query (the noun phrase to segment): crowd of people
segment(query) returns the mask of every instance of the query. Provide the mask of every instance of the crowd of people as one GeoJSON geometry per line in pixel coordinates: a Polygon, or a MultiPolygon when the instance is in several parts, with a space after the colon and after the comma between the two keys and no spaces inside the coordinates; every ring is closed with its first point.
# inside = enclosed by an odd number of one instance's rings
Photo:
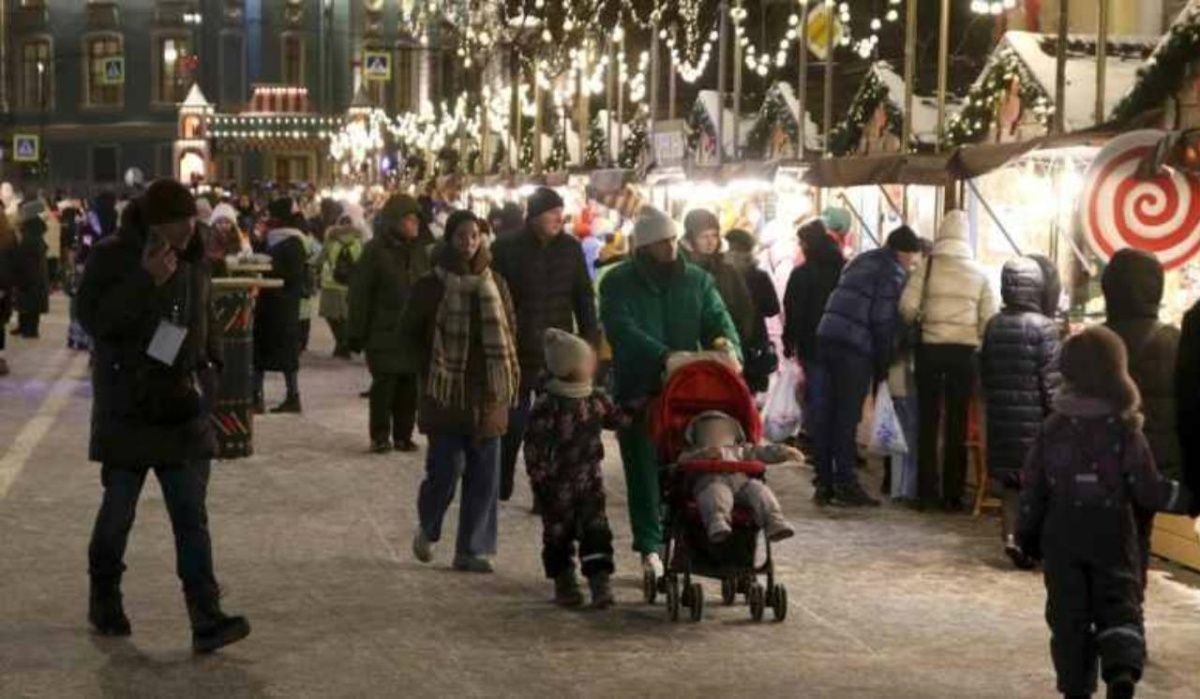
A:
{"type": "MultiPolygon", "coordinates": [[[[798,227],[799,258],[781,297],[756,260],[756,236],[745,230],[722,231],[717,215],[700,208],[687,213],[680,228],[667,213],[643,207],[623,244],[567,230],[563,199],[547,187],[482,219],[465,208],[434,213],[428,202],[399,192],[371,205],[307,198],[198,197],[174,180],[158,180],[131,200],[103,194],[88,202],[28,200],[0,220],[0,321],[17,314],[16,336],[35,339],[55,284],[71,296],[69,346],[93,353],[94,413],[90,457],[102,464],[103,498],[89,551],[92,624],[104,634],[130,633],[120,594],[122,559],[140,490],[149,469],[160,479],[176,537],[178,565],[198,651],[212,650],[249,634],[248,621],[222,612],[213,571],[204,499],[214,444],[209,417],[223,360],[219,329],[211,322],[210,281],[241,259],[258,259],[281,284],[257,295],[254,334],[255,408],[265,412],[265,374],[282,373],[286,393],[272,413],[301,413],[300,369],[314,311],[328,323],[339,360],[363,353],[371,378],[367,435],[372,453],[417,452],[416,429],[427,439],[412,551],[420,562],[433,560],[447,510],[462,482],[453,568],[488,573],[497,550],[497,503],[511,498],[522,453],[544,529],[543,562],[559,604],[582,605],[576,557],[597,608],[612,605],[613,553],[601,473],[603,429],[615,429],[626,478],[633,543],[647,572],[663,575],[659,461],[645,411],[678,354],[712,350],[727,358],[754,392],[777,390],[779,362],[796,362],[794,387],[805,417],[796,439],[814,465],[814,500],[819,506],[874,507],[882,503],[863,484],[857,431],[870,395],[886,385],[909,448],[884,470],[883,494],[921,510],[964,511],[969,417],[976,394],[983,402],[989,484],[1002,499],[1001,543],[1021,570],[1044,563],[1060,691],[1081,696],[1094,690],[1097,651],[1110,684],[1136,683],[1145,653],[1141,609],[1155,511],[1200,512],[1200,440],[1186,429],[1200,418],[1200,308],[1187,313],[1182,331],[1159,321],[1164,271],[1153,254],[1119,251],[1103,271],[1107,322],[1070,337],[1061,309],[1062,286],[1054,263],[1039,255],[1011,259],[1003,268],[998,300],[968,241],[966,214],[950,210],[931,242],[902,225],[880,247],[846,258],[844,211],[830,210],[798,227]],[[51,270],[46,231],[54,226],[63,264],[51,270]],[[766,321],[781,314],[780,361],[766,321]]],[[[721,537],[734,496],[754,504],[771,535],[793,532],[770,491],[712,478],[700,489],[710,534],[721,537]]],[[[695,428],[741,454],[798,454],[739,443],[718,414],[695,428]]],[[[0,376],[9,372],[0,335],[0,376]]]]}

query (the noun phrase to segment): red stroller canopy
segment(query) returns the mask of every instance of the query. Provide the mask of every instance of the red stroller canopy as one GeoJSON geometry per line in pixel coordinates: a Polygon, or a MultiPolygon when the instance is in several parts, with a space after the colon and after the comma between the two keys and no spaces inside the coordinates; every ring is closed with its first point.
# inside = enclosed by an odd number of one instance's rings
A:
{"type": "Polygon", "coordinates": [[[687,427],[694,417],[706,411],[717,410],[728,414],[740,423],[749,441],[756,444],[762,437],[761,419],[755,405],[753,397],[744,381],[732,368],[716,360],[700,360],[683,365],[670,376],[662,393],[650,406],[650,430],[662,463],[674,463],[685,446],[684,436],[687,427]]]}

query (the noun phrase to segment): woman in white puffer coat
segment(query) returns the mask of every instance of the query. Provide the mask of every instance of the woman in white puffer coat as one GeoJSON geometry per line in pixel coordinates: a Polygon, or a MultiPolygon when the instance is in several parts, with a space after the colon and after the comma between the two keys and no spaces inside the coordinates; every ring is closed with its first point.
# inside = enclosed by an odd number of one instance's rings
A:
{"type": "Polygon", "coordinates": [[[928,508],[938,503],[948,511],[961,511],[967,460],[965,444],[969,403],[976,380],[975,356],[988,321],[997,312],[995,297],[984,271],[974,260],[968,237],[968,220],[964,211],[954,210],[947,213],[938,232],[932,255],[909,279],[900,301],[900,311],[906,322],[920,322],[921,335],[916,354],[916,376],[920,429],[918,443],[919,472],[918,493],[921,507],[928,508]],[[938,449],[943,400],[946,411],[943,466],[940,493],[938,479],[938,449]]]}

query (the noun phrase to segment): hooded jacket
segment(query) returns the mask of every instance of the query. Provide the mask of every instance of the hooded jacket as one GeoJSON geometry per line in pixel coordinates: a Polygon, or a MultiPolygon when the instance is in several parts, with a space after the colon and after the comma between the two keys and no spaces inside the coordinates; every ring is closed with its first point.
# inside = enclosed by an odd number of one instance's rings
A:
{"type": "Polygon", "coordinates": [[[1016,483],[1016,478],[1045,418],[1051,411],[1053,396],[1061,381],[1058,366],[1060,339],[1057,325],[1043,313],[1046,283],[1041,266],[1033,259],[1022,257],[1007,262],[1002,270],[1001,293],[1004,303],[1003,310],[988,322],[981,352],[981,374],[987,409],[988,472],[1003,483],[1016,483]]]}
{"type": "Polygon", "coordinates": [[[987,324],[996,311],[995,298],[984,271],[975,261],[968,241],[967,216],[963,211],[951,211],[946,216],[939,230],[932,254],[909,278],[900,303],[900,310],[906,322],[922,321],[922,344],[979,346],[987,324]],[[927,265],[933,265],[929,275],[929,290],[925,291],[927,265]]]}
{"type": "Polygon", "coordinates": [[[140,263],[149,233],[141,217],[142,199],[135,199],[126,207],[120,231],[97,244],[85,269],[77,297],[79,321],[94,341],[92,427],[89,453],[92,460],[111,465],[136,467],[210,458],[216,448],[210,420],[211,404],[203,403],[198,413],[180,421],[164,420],[146,406],[169,406],[181,382],[193,383],[196,375],[221,362],[219,327],[211,322],[210,277],[199,236],[194,236],[188,248],[178,256],[179,264],[172,279],[158,287],[140,263]],[[189,330],[172,368],[147,357],[147,349],[161,319],[167,318],[177,306],[189,330]]]}
{"type": "Polygon", "coordinates": [[[805,261],[792,271],[788,279],[783,299],[784,321],[782,340],[785,352],[802,361],[815,358],[817,329],[826,308],[827,303],[837,284],[845,264],[845,260],[835,241],[826,234],[812,237],[805,261]]]}
{"type": "Polygon", "coordinates": [[[817,338],[822,352],[850,351],[871,360],[876,377],[885,376],[892,361],[899,319],[898,304],[907,273],[892,248],[882,247],[860,254],[848,263],[829,299],[817,329],[817,338]]]}
{"type": "Polygon", "coordinates": [[[300,346],[300,306],[306,279],[308,254],[303,233],[295,228],[280,226],[271,229],[266,235],[267,253],[272,259],[272,270],[269,276],[284,281],[282,289],[261,289],[256,308],[254,335],[255,367],[260,370],[289,372],[298,370],[300,346]]]}
{"type": "MultiPolygon", "coordinates": [[[[401,240],[389,233],[383,233],[362,246],[350,284],[348,338],[351,349],[365,350],[369,368],[373,373],[414,374],[421,368],[410,343],[401,330],[401,318],[407,305],[411,302],[418,279],[431,270],[432,266],[427,247],[417,239],[401,240]]],[[[343,248],[335,241],[329,247],[338,246],[337,255],[343,248]]],[[[334,264],[336,258],[331,257],[328,266],[334,264]]],[[[341,244],[353,246],[358,240],[352,242],[341,244]]]]}
{"type": "Polygon", "coordinates": [[[1176,328],[1159,322],[1158,313],[1164,291],[1164,274],[1161,265],[1152,254],[1127,248],[1116,253],[1103,273],[1102,284],[1107,314],[1105,325],[1118,334],[1124,342],[1129,358],[1129,371],[1142,396],[1145,425],[1144,430],[1159,469],[1167,476],[1178,478],[1181,473],[1180,447],[1176,433],[1175,372],[1181,332],[1176,328]]]}
{"type": "Polygon", "coordinates": [[[43,314],[49,312],[49,296],[50,284],[48,268],[48,246],[45,238],[47,226],[39,216],[20,223],[20,240],[13,254],[15,265],[16,297],[16,308],[19,313],[32,314],[43,314]]]}

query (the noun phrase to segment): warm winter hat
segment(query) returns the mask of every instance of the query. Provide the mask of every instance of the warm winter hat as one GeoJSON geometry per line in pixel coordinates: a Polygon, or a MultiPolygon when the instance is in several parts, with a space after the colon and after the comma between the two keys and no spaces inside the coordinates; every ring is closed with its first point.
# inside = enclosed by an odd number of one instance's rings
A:
{"type": "Polygon", "coordinates": [[[524,215],[519,205],[512,202],[506,202],[501,208],[492,210],[488,217],[496,237],[503,237],[521,230],[524,225],[524,215]]]}
{"type": "Polygon", "coordinates": [[[210,202],[205,198],[201,197],[196,199],[196,216],[199,221],[205,224],[209,224],[213,212],[213,208],[210,202]]]}
{"type": "Polygon", "coordinates": [[[1164,291],[1164,273],[1162,265],[1153,254],[1140,250],[1125,248],[1115,253],[1103,273],[1101,282],[1108,319],[1157,318],[1164,291]]]}
{"type": "Polygon", "coordinates": [[[823,219],[819,218],[813,218],[801,225],[797,230],[797,237],[802,244],[811,244],[818,236],[829,237],[829,232],[823,219]]]}
{"type": "Polygon", "coordinates": [[[684,222],[685,236],[690,238],[702,232],[715,229],[720,231],[720,225],[717,216],[707,209],[698,208],[691,211],[685,216],[684,222]]]}
{"type": "Polygon", "coordinates": [[[741,424],[734,418],[728,414],[721,411],[712,410],[701,413],[695,416],[688,424],[685,430],[685,440],[688,445],[696,445],[697,435],[700,425],[708,421],[716,420],[729,422],[735,427],[735,431],[738,436],[738,441],[742,442],[746,441],[745,431],[741,424]]]}
{"type": "Polygon", "coordinates": [[[398,223],[409,215],[414,215],[421,219],[422,213],[421,206],[415,198],[406,194],[393,194],[386,201],[378,214],[378,223],[383,229],[390,223],[398,223]]]}
{"type": "Polygon", "coordinates": [[[748,231],[741,229],[733,229],[728,232],[725,237],[730,249],[733,251],[752,253],[756,250],[757,241],[754,235],[748,231]]]}
{"type": "Polygon", "coordinates": [[[571,333],[555,328],[549,328],[543,335],[544,356],[547,370],[553,376],[560,379],[565,379],[580,371],[594,351],[589,343],[583,339],[571,333]]]}
{"type": "Polygon", "coordinates": [[[183,185],[173,179],[157,179],[146,189],[143,215],[144,223],[149,226],[158,225],[187,219],[196,215],[196,202],[191,192],[183,185]]]}
{"type": "Polygon", "coordinates": [[[290,222],[295,211],[295,203],[293,198],[284,196],[286,197],[279,197],[271,201],[268,207],[268,213],[271,218],[279,221],[290,222]]]}
{"type": "Polygon", "coordinates": [[[1108,401],[1124,415],[1131,415],[1139,410],[1141,401],[1138,389],[1128,372],[1127,352],[1122,340],[1115,332],[1101,325],[1094,325],[1067,339],[1063,344],[1060,357],[1060,368],[1066,388],[1079,395],[1108,401]]]}
{"type": "Polygon", "coordinates": [[[840,233],[844,233],[850,229],[852,225],[851,213],[844,208],[831,206],[826,208],[821,214],[821,218],[829,230],[840,233]]]}
{"type": "Polygon", "coordinates": [[[213,209],[209,219],[209,224],[214,225],[220,220],[226,220],[236,226],[238,219],[238,214],[231,204],[225,202],[221,202],[213,209]]]}
{"type": "Polygon", "coordinates": [[[533,219],[551,210],[564,207],[564,202],[561,196],[551,188],[545,187],[539,187],[527,198],[526,213],[526,219],[533,219]]]}
{"type": "Polygon", "coordinates": [[[39,217],[46,211],[45,206],[40,199],[34,199],[23,203],[19,206],[18,213],[18,221],[22,224],[39,217]]]}
{"type": "Polygon", "coordinates": [[[444,228],[444,238],[448,240],[452,239],[454,232],[463,224],[469,222],[474,222],[478,223],[478,219],[471,211],[464,209],[459,209],[451,213],[447,219],[444,228]]]}
{"type": "Polygon", "coordinates": [[[906,225],[901,225],[895,229],[887,236],[886,246],[896,252],[907,253],[919,253],[922,249],[920,239],[912,229],[906,225]]]}
{"type": "Polygon", "coordinates": [[[635,250],[664,240],[675,239],[677,235],[675,224],[667,215],[651,206],[646,206],[641,209],[633,230],[633,246],[635,250]]]}

